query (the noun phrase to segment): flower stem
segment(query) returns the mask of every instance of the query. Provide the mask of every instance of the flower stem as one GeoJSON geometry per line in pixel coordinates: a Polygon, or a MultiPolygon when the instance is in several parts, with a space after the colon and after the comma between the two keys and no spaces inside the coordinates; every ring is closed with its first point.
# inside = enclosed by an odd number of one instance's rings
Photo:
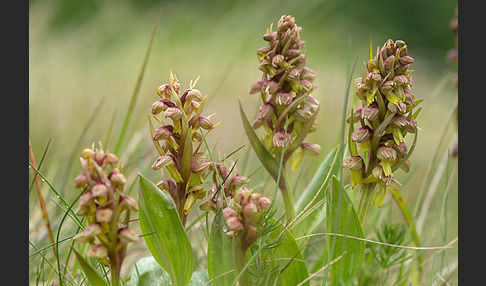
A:
{"type": "Polygon", "coordinates": [[[363,224],[366,214],[372,198],[371,194],[376,184],[377,183],[371,183],[367,184],[364,184],[361,188],[358,194],[356,205],[357,207],[357,213],[361,224],[363,224]]]}
{"type": "MultiPolygon", "coordinates": [[[[243,230],[243,231],[233,238],[233,250],[232,248],[233,255],[233,260],[237,273],[239,273],[243,271],[244,267],[246,264],[246,249],[244,249],[244,244],[243,246],[242,238],[244,235],[245,230],[243,230]]],[[[239,284],[239,286],[244,286],[249,285],[246,270],[244,270],[244,273],[241,273],[238,280],[239,284]]]]}
{"type": "Polygon", "coordinates": [[[286,214],[286,220],[289,221],[295,217],[295,213],[293,196],[290,188],[288,185],[288,179],[284,168],[282,168],[281,173],[282,171],[283,178],[279,178],[279,183],[278,181],[279,188],[281,191],[284,205],[286,214]]]}

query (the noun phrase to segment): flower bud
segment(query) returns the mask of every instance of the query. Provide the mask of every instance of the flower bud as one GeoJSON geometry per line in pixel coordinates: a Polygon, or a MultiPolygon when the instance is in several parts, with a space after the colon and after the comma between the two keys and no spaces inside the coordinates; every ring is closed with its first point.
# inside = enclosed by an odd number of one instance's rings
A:
{"type": "Polygon", "coordinates": [[[94,197],[93,197],[91,192],[88,192],[84,194],[79,198],[79,206],[86,206],[90,205],[94,203],[94,197]]]}
{"type": "Polygon", "coordinates": [[[348,168],[351,170],[359,170],[364,169],[364,163],[363,159],[359,156],[350,156],[343,160],[342,167],[344,168],[348,168]]]}
{"type": "Polygon", "coordinates": [[[227,220],[231,217],[237,216],[236,215],[236,211],[233,209],[229,207],[227,207],[223,209],[223,214],[226,220],[227,220]]]}
{"type": "Polygon", "coordinates": [[[363,143],[369,141],[370,137],[371,137],[372,131],[370,127],[366,125],[365,126],[358,128],[355,130],[353,132],[351,136],[353,141],[360,143],[363,143]]]}
{"type": "Polygon", "coordinates": [[[139,208],[136,200],[133,197],[126,195],[121,194],[121,201],[119,205],[120,208],[123,209],[128,209],[129,211],[133,211],[135,212],[139,210],[139,208]]]}
{"type": "Polygon", "coordinates": [[[414,59],[412,57],[408,56],[403,56],[399,58],[399,60],[400,64],[405,65],[410,64],[414,62],[414,59]]]}
{"type": "Polygon", "coordinates": [[[91,223],[93,224],[88,225],[85,230],[77,234],[73,239],[74,240],[81,243],[89,242],[93,242],[95,240],[95,236],[96,236],[102,233],[102,230],[99,224],[95,223],[91,223]]]}
{"type": "Polygon", "coordinates": [[[95,156],[95,152],[91,149],[86,148],[86,149],[83,150],[82,153],[81,157],[84,159],[87,159],[92,158],[92,160],[95,156]]]}
{"type": "Polygon", "coordinates": [[[199,174],[203,175],[202,174],[206,173],[209,168],[212,164],[212,163],[207,160],[203,157],[197,157],[192,159],[192,164],[191,168],[193,173],[199,174]]]}
{"type": "Polygon", "coordinates": [[[157,88],[157,94],[162,97],[168,99],[170,99],[172,93],[171,90],[171,86],[169,84],[165,84],[160,86],[157,88]]]}
{"type": "Polygon", "coordinates": [[[158,170],[164,167],[166,167],[170,165],[174,165],[175,163],[174,159],[172,155],[165,154],[163,155],[158,157],[153,164],[152,167],[153,170],[158,170]]]}
{"type": "Polygon", "coordinates": [[[261,210],[264,211],[268,210],[270,208],[271,204],[270,200],[269,199],[265,197],[261,197],[258,201],[258,205],[261,210]]]}
{"type": "Polygon", "coordinates": [[[241,231],[243,228],[243,224],[241,220],[235,216],[234,216],[227,218],[226,222],[230,230],[237,232],[241,231]]]}
{"type": "Polygon", "coordinates": [[[100,223],[107,223],[111,222],[113,215],[113,210],[112,210],[109,208],[101,208],[103,209],[98,209],[96,212],[96,221],[100,223]]]}
{"type": "Polygon", "coordinates": [[[208,130],[212,129],[214,125],[213,124],[210,119],[204,116],[199,116],[199,121],[200,127],[206,130],[208,130]]]}
{"type": "Polygon", "coordinates": [[[392,55],[390,56],[384,61],[385,69],[387,72],[393,70],[394,68],[393,64],[394,66],[395,57],[396,56],[392,55]]]}
{"type": "Polygon", "coordinates": [[[202,93],[197,89],[190,89],[187,94],[187,95],[186,99],[189,100],[202,101],[203,97],[202,93]]]}
{"type": "Polygon", "coordinates": [[[351,123],[351,119],[353,122],[354,123],[359,122],[361,117],[362,117],[361,112],[362,108],[361,108],[353,111],[353,114],[349,114],[346,119],[347,123],[351,123]]]}
{"type": "Polygon", "coordinates": [[[250,90],[250,94],[254,94],[260,92],[261,92],[262,88],[262,81],[257,81],[251,86],[250,90]]]}
{"type": "Polygon", "coordinates": [[[268,42],[274,41],[276,38],[276,34],[275,32],[273,33],[266,33],[263,35],[263,39],[268,42]]]}
{"type": "Polygon", "coordinates": [[[231,185],[236,188],[239,188],[247,184],[248,182],[248,178],[239,174],[236,174],[231,180],[231,185]]]}
{"type": "Polygon", "coordinates": [[[118,235],[119,240],[123,243],[127,244],[131,242],[135,242],[138,241],[138,234],[134,231],[128,228],[123,228],[119,230],[118,235]]]}
{"type": "Polygon", "coordinates": [[[180,88],[181,86],[179,81],[176,76],[175,78],[174,76],[174,78],[171,83],[171,87],[175,92],[176,94],[180,94],[180,88]]]}
{"type": "Polygon", "coordinates": [[[276,95],[276,103],[279,105],[286,105],[286,106],[291,104],[293,99],[291,94],[289,93],[281,92],[276,95]]]}
{"type": "Polygon", "coordinates": [[[269,103],[265,103],[259,107],[257,118],[263,120],[269,119],[270,117],[273,113],[273,109],[271,104],[269,103]]]}
{"type": "Polygon", "coordinates": [[[217,210],[217,205],[215,201],[211,199],[208,199],[204,201],[199,205],[199,209],[203,211],[207,211],[212,210],[210,211],[216,212],[217,210]]]}
{"type": "Polygon", "coordinates": [[[112,195],[108,192],[110,192],[105,184],[98,184],[94,186],[91,191],[92,195],[96,198],[99,205],[101,206],[105,206],[109,199],[109,196],[112,195]]]}
{"type": "Polygon", "coordinates": [[[404,157],[408,152],[408,148],[405,142],[401,142],[398,144],[394,142],[391,145],[391,146],[397,153],[398,157],[404,157]]]}
{"type": "Polygon", "coordinates": [[[404,75],[397,75],[393,78],[393,82],[398,86],[408,84],[408,80],[406,76],[404,75]]]}
{"type": "Polygon", "coordinates": [[[265,83],[265,89],[269,92],[267,93],[274,94],[278,89],[279,91],[280,86],[278,82],[271,80],[270,80],[265,83]]]}
{"type": "Polygon", "coordinates": [[[304,154],[314,156],[320,155],[319,154],[321,148],[319,145],[308,142],[302,142],[300,146],[304,152],[304,154]]]}
{"type": "Polygon", "coordinates": [[[278,68],[288,66],[288,64],[289,63],[285,62],[285,57],[279,53],[272,58],[272,66],[278,69],[278,68]]]}
{"type": "Polygon", "coordinates": [[[173,128],[171,125],[166,125],[164,126],[158,127],[154,132],[153,136],[153,140],[156,141],[165,140],[169,138],[172,134],[173,128]]]}
{"type": "Polygon", "coordinates": [[[262,195],[261,193],[254,193],[250,194],[249,200],[251,201],[255,201],[259,199],[262,195]]]}
{"type": "Polygon", "coordinates": [[[385,82],[381,85],[380,90],[380,92],[383,94],[387,94],[395,85],[394,81],[390,80],[389,80],[385,82]]]}
{"type": "Polygon", "coordinates": [[[108,176],[108,178],[111,182],[113,186],[122,186],[126,184],[126,179],[124,175],[116,171],[112,171],[108,176]]]}
{"type": "Polygon", "coordinates": [[[361,109],[361,118],[366,119],[370,121],[372,121],[378,118],[379,110],[376,106],[372,105],[370,106],[366,106],[362,108],[361,109]]]}
{"type": "Polygon", "coordinates": [[[84,188],[88,183],[88,178],[86,174],[84,173],[80,173],[75,179],[75,188],[84,188]]]}
{"type": "Polygon", "coordinates": [[[92,245],[87,254],[87,256],[90,258],[103,258],[107,257],[108,253],[108,250],[106,246],[102,244],[92,245]]]}
{"type": "Polygon", "coordinates": [[[167,107],[162,100],[155,101],[152,105],[150,112],[154,115],[156,115],[165,110],[167,107]]]}
{"type": "Polygon", "coordinates": [[[256,204],[252,202],[248,202],[243,208],[243,214],[245,217],[246,218],[250,218],[255,214],[258,212],[258,208],[256,204]]]}
{"type": "Polygon", "coordinates": [[[403,115],[397,114],[395,114],[395,115],[392,119],[390,123],[391,126],[397,128],[401,128],[407,125],[408,123],[407,117],[403,115]]]}
{"type": "Polygon", "coordinates": [[[168,117],[172,119],[173,120],[180,120],[182,117],[183,112],[180,108],[176,107],[169,107],[164,111],[164,115],[166,118],[168,117]]]}
{"type": "Polygon", "coordinates": [[[287,133],[286,135],[284,130],[282,130],[277,132],[276,132],[273,137],[273,144],[276,148],[283,147],[284,145],[288,147],[289,144],[291,139],[291,135],[287,133]]]}
{"type": "Polygon", "coordinates": [[[263,58],[264,58],[264,56],[272,49],[268,46],[266,46],[259,48],[257,51],[257,53],[258,57],[263,58]]]}
{"type": "Polygon", "coordinates": [[[381,160],[387,160],[392,161],[396,159],[397,158],[397,154],[395,150],[391,147],[386,146],[382,146],[378,148],[377,153],[377,157],[381,160]]]}

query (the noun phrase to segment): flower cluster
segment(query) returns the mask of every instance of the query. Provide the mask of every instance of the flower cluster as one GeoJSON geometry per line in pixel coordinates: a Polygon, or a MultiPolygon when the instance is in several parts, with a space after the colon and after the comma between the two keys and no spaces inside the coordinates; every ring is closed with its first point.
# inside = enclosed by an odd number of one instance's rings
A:
{"type": "Polygon", "coordinates": [[[75,187],[83,189],[84,193],[79,200],[79,204],[76,214],[85,217],[89,224],[84,231],[77,234],[73,239],[78,242],[89,243],[92,245],[88,252],[88,257],[97,257],[106,266],[115,261],[120,268],[124,257],[128,243],[138,241],[138,234],[127,226],[130,219],[130,213],[138,211],[138,206],[136,200],[129,196],[124,194],[123,190],[126,180],[124,176],[117,167],[118,159],[114,154],[104,151],[100,142],[98,149],[83,149],[80,160],[84,171],[75,178],[75,187]],[[125,213],[124,219],[122,224],[122,214],[125,213]]]}
{"type": "Polygon", "coordinates": [[[375,57],[370,59],[365,65],[365,70],[362,77],[356,79],[357,97],[362,100],[362,107],[354,111],[348,118],[348,122],[354,128],[353,123],[359,123],[360,127],[355,129],[350,136],[350,145],[358,143],[363,154],[369,154],[366,161],[351,147],[351,156],[345,159],[343,166],[350,169],[353,187],[371,181],[380,185],[381,196],[372,201],[380,206],[387,186],[397,189],[400,185],[393,177],[393,167],[399,166],[408,173],[410,166],[408,159],[410,155],[404,138],[407,133],[416,133],[418,128],[416,118],[420,110],[414,112],[414,108],[422,101],[416,99],[410,88],[414,86],[409,67],[415,60],[408,55],[407,46],[404,41],[399,40],[395,41],[389,39],[378,52],[375,57]]]}
{"type": "Polygon", "coordinates": [[[191,83],[189,89],[182,91],[180,83],[176,75],[170,74],[170,84],[163,84],[157,88],[157,93],[160,99],[153,103],[150,112],[152,117],[162,125],[154,129],[150,120],[153,143],[160,156],[153,162],[152,169],[161,171],[163,180],[156,184],[160,189],[168,191],[176,204],[179,215],[184,225],[188,214],[197,199],[203,199],[206,194],[205,189],[200,186],[204,181],[203,177],[208,171],[212,164],[200,149],[203,139],[200,129],[210,131],[218,125],[212,123],[209,116],[202,116],[201,113],[206,99],[199,90],[194,88],[197,82],[191,83]],[[171,178],[166,177],[164,170],[168,171],[171,178]]]}
{"type": "MultiPolygon", "coordinates": [[[[264,143],[271,154],[281,153],[284,145],[289,146],[290,142],[301,132],[307,133],[314,130],[316,124],[315,117],[320,103],[311,94],[315,88],[313,84],[316,72],[306,67],[306,54],[302,52],[305,42],[300,39],[302,28],[296,25],[294,17],[290,16],[282,16],[278,23],[276,31],[272,31],[272,25],[262,37],[269,44],[257,50],[257,54],[260,64],[259,68],[263,73],[262,80],[254,82],[250,90],[250,94],[260,93],[263,103],[259,108],[257,118],[253,123],[253,129],[263,126],[267,133],[264,143]],[[311,124],[307,130],[303,130],[305,125],[309,120],[311,124]]],[[[298,150],[306,150],[305,154],[318,154],[320,147],[314,143],[303,142],[298,150]]],[[[299,152],[300,159],[303,152],[299,152]]]]}
{"type": "Polygon", "coordinates": [[[232,239],[236,237],[241,240],[244,252],[258,237],[258,232],[255,226],[260,220],[262,217],[263,212],[269,209],[271,205],[270,200],[259,193],[253,193],[249,191],[247,187],[239,188],[232,201],[234,206],[224,208],[223,213],[226,220],[226,223],[230,231],[226,233],[228,237],[232,239]]]}
{"type": "Polygon", "coordinates": [[[213,197],[202,202],[199,206],[200,210],[206,211],[210,210],[215,213],[221,206],[226,207],[227,205],[226,203],[228,199],[235,197],[236,190],[247,185],[249,180],[247,177],[242,175],[236,171],[232,172],[234,167],[230,170],[221,162],[219,162],[211,165],[210,169],[213,173],[212,177],[213,185],[209,189],[207,194],[213,197]],[[223,190],[221,193],[221,189],[223,190]]]}

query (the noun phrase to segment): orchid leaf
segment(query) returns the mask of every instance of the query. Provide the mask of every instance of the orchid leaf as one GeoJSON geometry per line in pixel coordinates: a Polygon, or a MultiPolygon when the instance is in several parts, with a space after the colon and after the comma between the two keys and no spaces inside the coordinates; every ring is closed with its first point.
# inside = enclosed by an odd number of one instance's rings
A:
{"type": "Polygon", "coordinates": [[[191,245],[178,214],[174,203],[170,195],[166,192],[161,190],[149,180],[139,173],[139,180],[141,188],[139,194],[139,224],[147,247],[155,259],[164,270],[170,275],[173,285],[184,286],[188,286],[193,270],[193,255],[191,245]]]}
{"type": "Polygon", "coordinates": [[[352,202],[347,195],[346,191],[337,178],[333,175],[330,190],[327,194],[328,205],[326,209],[327,216],[326,223],[327,232],[344,235],[348,237],[333,235],[326,240],[329,256],[329,261],[337,261],[330,266],[331,278],[331,285],[352,285],[355,278],[364,260],[364,241],[355,239],[351,237],[363,238],[363,233],[360,222],[352,202]]]}
{"type": "Polygon", "coordinates": [[[232,240],[227,237],[223,229],[225,222],[222,210],[220,207],[213,220],[209,237],[207,256],[207,260],[208,274],[210,279],[215,279],[210,282],[214,286],[222,286],[231,285],[232,281],[235,280],[236,272],[229,272],[234,269],[235,269],[232,257],[232,240]]]}
{"type": "MultiPolygon", "coordinates": [[[[251,125],[246,116],[242,107],[241,102],[239,102],[240,111],[243,124],[246,134],[249,140],[251,145],[262,164],[276,182],[278,178],[279,169],[279,165],[272,155],[268,151],[262,143],[254,131],[251,125]]],[[[283,175],[280,179],[280,183],[284,183],[283,175]]]]}
{"type": "Polygon", "coordinates": [[[309,234],[325,219],[326,213],[326,205],[321,206],[309,213],[310,209],[319,202],[326,199],[326,191],[330,183],[332,175],[337,176],[341,169],[338,158],[340,146],[336,146],[326,157],[322,162],[309,183],[300,196],[295,207],[297,213],[301,213],[305,209],[307,210],[302,214],[307,216],[301,221],[297,223],[296,227],[298,236],[309,234]]]}

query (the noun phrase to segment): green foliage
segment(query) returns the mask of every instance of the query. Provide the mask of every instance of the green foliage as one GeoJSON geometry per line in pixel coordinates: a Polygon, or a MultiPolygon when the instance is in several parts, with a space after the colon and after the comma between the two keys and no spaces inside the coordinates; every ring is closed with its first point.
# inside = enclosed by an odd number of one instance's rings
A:
{"type": "Polygon", "coordinates": [[[213,219],[209,236],[207,255],[207,265],[209,278],[212,279],[211,284],[215,286],[224,286],[229,285],[236,278],[236,273],[231,272],[234,268],[232,256],[232,242],[226,235],[224,231],[224,226],[225,226],[223,213],[221,208],[220,208],[213,219]]]}
{"type": "Polygon", "coordinates": [[[333,176],[330,190],[327,194],[328,205],[327,210],[326,228],[329,233],[337,234],[326,240],[329,256],[328,261],[332,262],[335,261],[330,267],[331,285],[348,285],[353,284],[355,279],[364,259],[364,242],[353,238],[363,238],[363,232],[353,204],[337,178],[333,176]]]}
{"type": "MultiPolygon", "coordinates": [[[[173,285],[170,276],[158,263],[152,256],[148,256],[150,257],[145,257],[138,260],[133,269],[130,278],[130,285],[135,286],[144,286],[148,285],[159,286],[168,286],[173,285]]],[[[206,284],[209,280],[208,276],[208,272],[204,270],[193,272],[191,279],[188,286],[192,286],[215,285],[213,284],[206,284]]]]}
{"type": "Polygon", "coordinates": [[[89,262],[84,259],[84,257],[75,250],[73,250],[75,254],[76,258],[80,264],[80,265],[83,270],[84,274],[85,274],[88,281],[93,285],[107,286],[108,284],[93,268],[89,262]]]}
{"type": "Polygon", "coordinates": [[[173,284],[183,286],[188,285],[191,277],[193,266],[193,257],[191,244],[185,232],[180,219],[175,208],[174,202],[168,193],[162,191],[144,176],[139,174],[140,187],[139,198],[139,208],[140,228],[145,235],[143,236],[148,248],[160,266],[170,274],[173,284]]]}

